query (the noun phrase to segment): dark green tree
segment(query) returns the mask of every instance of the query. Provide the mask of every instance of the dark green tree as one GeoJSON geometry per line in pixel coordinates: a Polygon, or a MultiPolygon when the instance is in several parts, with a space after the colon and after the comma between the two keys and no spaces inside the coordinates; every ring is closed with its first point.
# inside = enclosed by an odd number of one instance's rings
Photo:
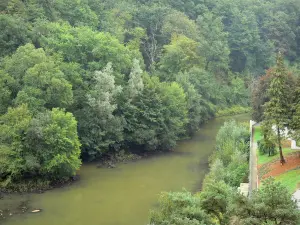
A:
{"type": "Polygon", "coordinates": [[[272,128],[273,125],[275,125],[277,140],[277,144],[279,149],[280,157],[280,161],[282,164],[286,162],[285,161],[282,151],[282,133],[288,123],[289,116],[291,109],[290,100],[291,96],[288,94],[287,79],[288,72],[284,64],[283,57],[281,54],[278,54],[276,67],[272,76],[270,86],[268,89],[268,96],[270,100],[264,105],[264,119],[265,123],[270,124],[267,126],[272,128]]]}

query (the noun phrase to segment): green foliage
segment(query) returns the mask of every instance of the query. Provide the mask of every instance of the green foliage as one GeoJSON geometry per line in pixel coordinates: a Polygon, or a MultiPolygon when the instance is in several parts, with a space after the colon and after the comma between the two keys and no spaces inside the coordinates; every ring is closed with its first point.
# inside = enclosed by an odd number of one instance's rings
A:
{"type": "Polygon", "coordinates": [[[0,58],[11,54],[20,46],[25,44],[30,41],[30,32],[28,27],[29,25],[24,22],[25,21],[20,18],[11,16],[10,15],[0,14],[0,28],[1,32],[0,37],[0,58]]]}
{"type": "Polygon", "coordinates": [[[250,148],[249,144],[250,140],[250,135],[246,126],[242,124],[238,124],[234,121],[229,121],[224,124],[219,131],[217,136],[216,145],[216,152],[212,155],[211,159],[210,168],[210,172],[205,178],[203,186],[204,190],[208,189],[207,184],[212,184],[217,181],[224,182],[224,186],[225,185],[236,188],[240,186],[240,183],[244,183],[247,182],[249,171],[249,154],[250,148]]]}
{"type": "Polygon", "coordinates": [[[201,54],[206,60],[205,65],[205,69],[219,74],[226,73],[228,69],[229,63],[229,57],[230,51],[228,43],[228,33],[224,32],[224,26],[220,17],[216,17],[212,12],[207,12],[202,15],[198,17],[197,22],[200,31],[200,35],[199,39],[201,44],[200,49],[201,54]]]}
{"type": "Polygon", "coordinates": [[[221,181],[222,182],[218,182],[206,183],[205,187],[201,193],[199,194],[201,202],[201,206],[207,214],[208,213],[215,221],[215,218],[218,222],[218,224],[224,224],[224,225],[229,223],[230,219],[227,212],[228,204],[230,196],[230,188],[226,184],[221,181]]]}
{"type": "Polygon", "coordinates": [[[114,144],[118,144],[122,139],[123,123],[121,117],[114,115],[117,108],[116,98],[122,91],[121,86],[116,85],[113,73],[112,64],[108,63],[106,67],[101,71],[96,71],[93,78],[94,84],[86,95],[86,104],[81,111],[78,112],[79,125],[78,129],[83,147],[83,154],[85,158],[94,159],[102,155],[108,151],[114,144]]]}
{"type": "Polygon", "coordinates": [[[80,144],[77,133],[77,123],[73,115],[57,108],[53,108],[52,111],[48,111],[44,113],[40,113],[37,117],[33,119],[27,132],[26,139],[26,147],[31,150],[29,153],[29,167],[27,173],[31,171],[49,180],[57,180],[74,176],[81,164],[81,160],[79,159],[80,153],[80,144]]]}
{"type": "Polygon", "coordinates": [[[292,116],[291,124],[290,125],[294,132],[292,135],[293,137],[297,142],[297,146],[300,146],[300,99],[300,79],[298,76],[297,82],[295,86],[295,88],[293,92],[292,111],[293,111],[292,116]]]}
{"type": "Polygon", "coordinates": [[[126,140],[132,142],[137,145],[145,145],[146,149],[152,150],[159,149],[170,149],[174,147],[178,139],[183,135],[185,131],[184,129],[188,121],[187,114],[187,106],[186,97],[183,89],[176,83],[160,83],[158,77],[150,77],[144,74],[143,79],[144,87],[142,92],[134,99],[129,103],[126,104],[124,109],[123,109],[126,122],[125,128],[126,132],[126,140]]]}
{"type": "Polygon", "coordinates": [[[165,16],[164,23],[162,27],[162,34],[166,37],[168,41],[170,41],[172,36],[177,34],[178,35],[182,35],[187,37],[193,40],[197,40],[198,34],[198,30],[194,21],[188,18],[184,13],[176,11],[175,11],[165,16]]]}
{"type": "Polygon", "coordinates": [[[42,47],[47,48],[51,48],[53,51],[61,53],[66,62],[76,62],[81,64],[84,68],[88,68],[91,70],[98,70],[103,68],[107,63],[112,62],[116,71],[129,72],[131,65],[131,61],[133,57],[129,49],[123,45],[114,37],[108,33],[96,32],[88,27],[73,27],[65,23],[61,24],[57,23],[48,23],[40,22],[34,31],[42,47]]]}
{"type": "Polygon", "coordinates": [[[239,124],[238,124],[234,121],[228,121],[230,122],[225,122],[224,125],[219,131],[217,135],[216,142],[216,147],[217,151],[215,155],[218,158],[223,162],[224,166],[228,166],[232,159],[232,155],[236,153],[246,153],[248,156],[249,150],[249,138],[250,140],[248,128],[244,126],[239,124]]]}
{"type": "Polygon", "coordinates": [[[253,194],[253,197],[249,200],[242,196],[238,196],[233,200],[232,210],[239,219],[242,224],[256,225],[265,224],[280,224],[295,225],[299,224],[300,215],[297,209],[296,203],[291,200],[291,197],[287,190],[284,186],[278,182],[275,182],[271,179],[267,179],[259,190],[253,194]]]}
{"type": "Polygon", "coordinates": [[[277,154],[276,145],[274,143],[263,140],[257,142],[259,151],[261,155],[269,154],[267,155],[271,156],[275,155],[277,154]]]}
{"type": "MultiPolygon", "coordinates": [[[[19,48],[16,53],[11,56],[4,59],[2,67],[3,68],[1,84],[5,87],[3,99],[4,107],[8,102],[12,102],[16,105],[20,105],[24,103],[28,105],[29,109],[36,113],[45,108],[51,109],[54,107],[66,107],[72,104],[73,100],[72,85],[64,78],[66,78],[64,74],[60,69],[58,65],[60,61],[58,58],[46,55],[43,49],[36,49],[32,44],[28,44],[19,48]]],[[[5,112],[5,108],[1,111],[5,112]]]]}
{"type": "Polygon", "coordinates": [[[217,111],[216,115],[217,117],[233,115],[248,113],[249,113],[251,109],[249,108],[251,107],[245,107],[237,105],[235,105],[229,108],[222,109],[217,111]]]}
{"type": "Polygon", "coordinates": [[[201,208],[201,202],[199,197],[195,196],[188,192],[177,192],[173,193],[162,193],[160,197],[159,208],[151,212],[150,217],[150,224],[157,225],[165,225],[170,224],[179,225],[183,224],[200,225],[210,225],[214,224],[209,218],[207,214],[201,208]]]}
{"type": "MultiPolygon", "coordinates": [[[[138,147],[142,150],[163,150],[173,148],[180,139],[194,133],[202,123],[215,116],[216,112],[227,113],[227,108],[236,106],[249,107],[249,83],[253,77],[261,74],[273,64],[274,54],[279,50],[284,54],[286,62],[296,66],[300,56],[299,45],[300,41],[299,22],[300,8],[296,1],[230,0],[219,1],[205,0],[157,0],[153,1],[141,0],[136,1],[62,0],[45,1],[37,0],[5,0],[0,2],[0,115],[6,115],[10,106],[14,111],[26,104],[26,109],[34,121],[38,121],[47,127],[46,117],[53,108],[59,108],[75,115],[78,126],[79,138],[82,143],[81,156],[85,159],[101,158],[106,154],[116,154],[120,149],[138,147]]],[[[235,186],[238,182],[243,180],[246,173],[245,158],[247,142],[243,135],[240,141],[223,142],[219,147],[223,169],[223,180],[235,186]],[[234,170],[233,175],[229,176],[227,166],[234,170]],[[241,165],[236,163],[241,159],[241,165]]],[[[271,79],[261,83],[256,91],[253,87],[255,98],[252,103],[258,120],[262,119],[264,103],[270,100],[267,90],[271,79]]],[[[295,130],[295,139],[299,137],[298,118],[299,106],[297,88],[290,88],[292,103],[289,118],[294,120],[288,125],[295,130]]],[[[293,79],[287,78],[287,86],[293,87],[297,86],[293,79]]],[[[63,137],[59,136],[57,142],[63,142],[63,137]]],[[[54,163],[50,170],[58,169],[54,163]]],[[[15,136],[22,140],[22,133],[15,136]]],[[[76,166],[66,166],[73,170],[76,166]]],[[[12,148],[7,143],[5,148],[12,148]]],[[[60,170],[59,176],[64,177],[60,170]]]]}
{"type": "Polygon", "coordinates": [[[96,27],[98,23],[98,19],[96,14],[91,9],[87,3],[88,3],[88,1],[76,0],[55,0],[55,4],[53,5],[58,14],[58,18],[59,17],[63,20],[67,21],[73,26],[87,26],[96,27]]]}
{"type": "Polygon", "coordinates": [[[77,122],[71,113],[66,113],[62,110],[56,109],[42,113],[33,118],[26,105],[22,105],[16,108],[9,108],[7,113],[1,117],[1,142],[0,146],[1,161],[0,174],[1,188],[9,187],[16,183],[22,182],[23,179],[31,177],[35,179],[39,178],[50,181],[55,180],[67,179],[71,176],[79,169],[81,162],[79,158],[80,154],[80,145],[77,134],[77,122]]]}
{"type": "Polygon", "coordinates": [[[283,58],[281,54],[279,54],[277,60],[277,64],[274,72],[272,75],[270,86],[268,89],[268,95],[270,100],[264,105],[264,120],[265,126],[272,130],[273,123],[276,127],[277,131],[276,130],[277,136],[277,145],[279,146],[280,158],[281,163],[285,162],[282,152],[281,141],[281,131],[285,129],[286,123],[287,125],[290,113],[290,97],[288,92],[287,81],[287,71],[283,61],[283,58]]]}
{"type": "Polygon", "coordinates": [[[160,64],[160,70],[165,72],[162,78],[164,80],[172,80],[172,76],[170,79],[167,74],[173,75],[179,72],[183,72],[195,66],[199,66],[203,65],[203,60],[198,54],[198,44],[197,42],[182,35],[174,35],[170,44],[165,46],[164,47],[164,52],[161,59],[160,64]]]}
{"type": "Polygon", "coordinates": [[[30,164],[30,160],[27,160],[25,156],[26,148],[24,141],[25,138],[32,119],[32,116],[28,109],[26,105],[22,105],[17,108],[9,108],[7,113],[0,117],[0,123],[0,156],[1,154],[0,175],[1,187],[6,186],[16,180],[20,179],[30,164]]]}

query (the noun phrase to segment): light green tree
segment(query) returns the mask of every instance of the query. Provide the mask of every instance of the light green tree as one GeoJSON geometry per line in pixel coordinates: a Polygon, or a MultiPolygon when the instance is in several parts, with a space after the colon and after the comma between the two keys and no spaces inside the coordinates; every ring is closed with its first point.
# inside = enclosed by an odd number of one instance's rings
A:
{"type": "Polygon", "coordinates": [[[139,62],[136,58],[135,60],[134,58],[133,65],[130,75],[129,73],[128,88],[129,99],[131,99],[135,97],[140,93],[143,91],[144,86],[142,76],[143,71],[142,70],[140,67],[139,62]]]}
{"type": "Polygon", "coordinates": [[[75,118],[72,114],[58,108],[54,108],[50,111],[38,114],[36,118],[33,119],[26,134],[26,153],[30,161],[31,170],[26,172],[31,172],[33,176],[36,173],[44,179],[52,181],[57,180],[69,179],[70,177],[75,175],[81,164],[80,155],[81,153],[80,148],[80,144],[77,132],[77,122],[75,118]]]}
{"type": "Polygon", "coordinates": [[[18,181],[26,171],[27,163],[28,165],[26,150],[26,146],[24,142],[29,127],[32,119],[32,116],[26,105],[22,105],[16,108],[9,108],[7,113],[0,117],[0,182],[0,187],[5,187],[9,185],[14,182],[18,181]]]}
{"type": "Polygon", "coordinates": [[[79,125],[79,132],[81,140],[84,157],[91,159],[102,156],[105,153],[111,148],[120,144],[123,138],[123,125],[122,118],[114,114],[117,108],[117,97],[122,91],[122,87],[115,84],[115,80],[113,74],[112,64],[108,63],[106,67],[101,71],[96,71],[93,78],[94,85],[90,89],[90,90],[86,95],[86,103],[83,109],[78,113],[79,125]]]}
{"type": "Polygon", "coordinates": [[[199,43],[185,36],[181,35],[174,35],[170,44],[164,46],[164,50],[161,59],[159,68],[163,73],[162,79],[169,81],[174,81],[175,77],[174,75],[180,72],[183,72],[195,66],[200,67],[204,65],[204,58],[199,55],[199,43]]]}

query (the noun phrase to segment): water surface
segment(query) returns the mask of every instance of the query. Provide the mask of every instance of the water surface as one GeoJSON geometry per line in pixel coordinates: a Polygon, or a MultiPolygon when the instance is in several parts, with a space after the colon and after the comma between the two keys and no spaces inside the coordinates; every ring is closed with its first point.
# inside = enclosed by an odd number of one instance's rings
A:
{"type": "MultiPolygon", "coordinates": [[[[140,160],[132,163],[119,165],[114,169],[98,169],[94,164],[81,166],[80,174],[81,180],[68,187],[57,189],[41,194],[34,194],[19,196],[13,196],[0,201],[0,208],[4,208],[5,205],[13,204],[21,200],[28,200],[31,209],[44,209],[41,213],[34,214],[30,213],[13,217],[5,221],[4,225],[143,225],[147,224],[150,209],[155,207],[159,194],[163,191],[180,191],[184,188],[190,191],[198,191],[201,187],[201,183],[208,169],[208,158],[212,154],[214,147],[216,133],[223,123],[229,117],[224,117],[213,120],[202,126],[200,131],[190,140],[183,141],[179,143],[174,152],[140,160]]],[[[249,115],[241,115],[233,117],[241,121],[249,119],[249,115]]]]}

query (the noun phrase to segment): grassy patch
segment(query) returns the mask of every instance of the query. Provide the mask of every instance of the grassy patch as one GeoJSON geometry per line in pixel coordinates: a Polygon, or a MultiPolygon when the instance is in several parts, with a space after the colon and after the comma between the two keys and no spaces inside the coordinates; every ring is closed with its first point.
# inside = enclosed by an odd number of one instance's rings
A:
{"type": "MultiPolygon", "coordinates": [[[[275,155],[274,156],[262,155],[260,154],[258,149],[257,148],[257,152],[258,162],[257,160],[258,165],[260,165],[268,163],[276,160],[280,160],[279,152],[275,155]]],[[[290,149],[292,148],[283,148],[283,155],[286,156],[290,154],[296,152],[293,150],[290,149]]]]}
{"type": "Polygon", "coordinates": [[[275,178],[275,179],[283,184],[288,189],[291,194],[297,189],[298,185],[300,182],[300,169],[295,169],[282,174],[275,178]]]}
{"type": "MultiPolygon", "coordinates": [[[[278,159],[279,161],[279,152],[275,155],[274,156],[262,155],[260,154],[258,149],[257,148],[257,152],[258,162],[257,160],[258,165],[260,165],[268,163],[274,161],[278,159]]],[[[256,126],[258,127],[254,127],[254,142],[256,142],[262,139],[263,138],[262,131],[260,126],[256,126]]],[[[289,155],[291,153],[296,152],[290,149],[292,148],[283,148],[283,152],[284,156],[289,155]]]]}
{"type": "Polygon", "coordinates": [[[255,127],[254,128],[254,141],[256,142],[262,139],[263,137],[261,129],[261,127],[259,126],[255,127]]]}

